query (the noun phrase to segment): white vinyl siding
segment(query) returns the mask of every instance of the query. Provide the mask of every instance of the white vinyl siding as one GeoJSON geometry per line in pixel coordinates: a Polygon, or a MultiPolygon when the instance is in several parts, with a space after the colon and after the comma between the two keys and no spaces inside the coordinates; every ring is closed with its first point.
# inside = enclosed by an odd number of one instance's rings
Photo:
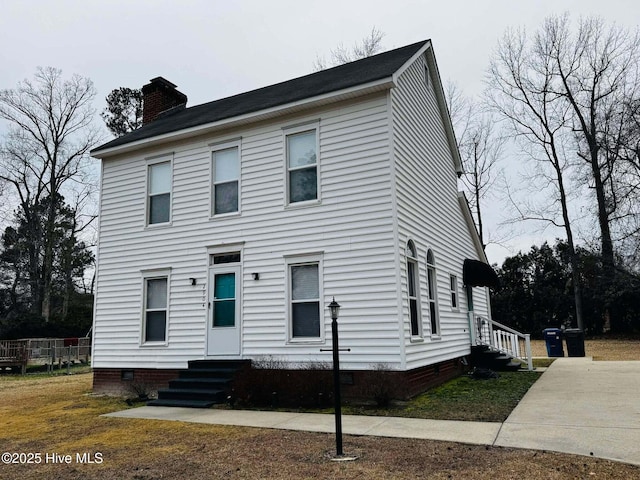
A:
{"type": "MultiPolygon", "coordinates": [[[[447,137],[433,82],[425,82],[427,67],[425,55],[419,57],[398,76],[397,87],[391,90],[391,102],[393,133],[393,143],[399,243],[403,246],[409,238],[414,241],[420,257],[419,264],[426,267],[420,270],[420,290],[426,300],[429,292],[430,275],[435,303],[423,301],[421,313],[427,326],[427,317],[432,335],[420,343],[411,342],[412,334],[409,322],[405,321],[403,330],[407,368],[416,368],[469,354],[470,338],[466,299],[459,297],[459,310],[438,307],[449,304],[451,273],[461,279],[464,258],[479,258],[458,202],[456,168],[447,137]],[[426,252],[430,249],[435,253],[435,269],[427,268],[426,252]]],[[[479,300],[475,310],[487,316],[484,289],[474,287],[474,299],[479,300]]],[[[408,271],[401,261],[401,286],[404,293],[408,290],[408,271]]],[[[402,306],[404,319],[408,318],[409,306],[406,300],[402,306]]]]}
{"type": "MultiPolygon", "coordinates": [[[[331,321],[327,307],[333,297],[342,305],[340,320],[340,346],[351,350],[340,359],[344,369],[364,370],[381,363],[404,371],[470,354],[466,295],[459,296],[459,310],[447,309],[451,274],[461,280],[464,258],[479,258],[458,202],[456,170],[432,82],[425,83],[425,58],[420,56],[397,77],[393,89],[304,111],[231,128],[107,158],[103,162],[95,309],[93,364],[94,368],[185,368],[188,360],[206,357],[209,264],[211,251],[227,252],[242,246],[242,268],[240,272],[241,358],[258,358],[271,355],[293,365],[332,360],[320,349],[330,346],[331,321]],[[291,325],[290,265],[304,263],[310,254],[318,264],[318,309],[320,336],[294,341],[291,325]],[[159,268],[172,267],[168,279],[166,345],[155,349],[141,344],[141,317],[145,301],[139,271],[159,268]],[[239,138],[238,214],[215,215],[215,176],[212,151],[239,138]],[[171,148],[170,220],[160,228],[148,228],[148,158],[161,158],[171,148]],[[424,322],[422,339],[412,341],[410,316],[409,269],[404,252],[410,238],[415,244],[417,313],[424,322]],[[315,162],[288,162],[287,136],[315,132],[315,162]],[[430,248],[437,254],[433,282],[439,311],[439,336],[427,335],[429,313],[427,253],[430,248]],[[290,173],[315,168],[316,196],[306,192],[292,204],[290,196],[290,173]]],[[[473,288],[473,298],[477,314],[488,315],[487,289],[473,288]]],[[[431,68],[432,79],[438,72],[431,68]]]]}
{"type": "Polygon", "coordinates": [[[397,314],[396,272],[387,103],[385,93],[316,110],[310,116],[298,115],[224,132],[224,136],[209,135],[170,145],[174,153],[172,161],[172,210],[170,226],[160,229],[144,228],[145,216],[145,156],[132,154],[103,161],[99,255],[96,296],[94,367],[99,368],[185,368],[187,360],[205,357],[209,248],[242,243],[242,358],[253,358],[272,355],[291,363],[330,361],[330,354],[321,352],[317,342],[290,342],[285,258],[321,251],[323,287],[319,301],[321,337],[325,347],[331,336],[328,306],[333,295],[342,306],[340,321],[340,342],[352,351],[342,359],[344,368],[365,369],[378,362],[401,367],[401,352],[397,314]],[[284,136],[293,124],[317,130],[322,203],[313,202],[313,208],[283,208],[283,179],[285,167],[284,136]],[[167,327],[167,345],[160,354],[140,347],[139,338],[142,298],[139,271],[161,267],[172,265],[168,288],[171,319],[167,327]],[[211,179],[212,145],[220,145],[242,136],[240,155],[240,183],[241,215],[212,216],[211,179]]]}

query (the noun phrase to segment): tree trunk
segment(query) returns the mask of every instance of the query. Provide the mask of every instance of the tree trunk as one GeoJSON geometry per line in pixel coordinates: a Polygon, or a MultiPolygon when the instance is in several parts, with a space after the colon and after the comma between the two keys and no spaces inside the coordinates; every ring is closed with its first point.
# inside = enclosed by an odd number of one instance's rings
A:
{"type": "Polygon", "coordinates": [[[615,332],[617,328],[617,317],[613,315],[611,306],[612,302],[613,287],[615,279],[615,260],[614,251],[609,222],[609,214],[607,206],[605,189],[602,177],[602,172],[598,160],[598,156],[597,147],[592,145],[590,141],[590,149],[591,159],[590,163],[595,187],[598,209],[598,219],[601,235],[601,254],[603,270],[604,305],[605,315],[611,321],[611,329],[615,332]]]}
{"type": "MultiPolygon", "coordinates": [[[[581,280],[579,268],[579,260],[576,252],[568,210],[568,202],[564,185],[562,170],[559,163],[557,161],[553,163],[556,173],[560,198],[562,214],[569,251],[569,260],[572,271],[572,278],[575,308],[577,328],[584,331],[582,295],[581,280]]],[[[554,158],[557,158],[557,154],[555,151],[555,146],[552,146],[554,158]]]]}

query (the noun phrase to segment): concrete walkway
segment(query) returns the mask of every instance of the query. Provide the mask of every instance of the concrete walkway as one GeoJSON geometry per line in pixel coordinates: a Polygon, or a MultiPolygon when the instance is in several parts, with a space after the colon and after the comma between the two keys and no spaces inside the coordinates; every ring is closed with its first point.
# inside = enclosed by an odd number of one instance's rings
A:
{"type": "MultiPolygon", "coordinates": [[[[344,434],[425,439],[564,452],[609,459],[640,465],[640,362],[594,362],[589,358],[562,358],[555,361],[529,391],[504,423],[448,421],[405,418],[344,415],[343,430],[344,434]]],[[[281,412],[180,408],[172,407],[141,407],[104,415],[109,417],[154,419],[330,433],[334,432],[334,415],[281,412]]]]}

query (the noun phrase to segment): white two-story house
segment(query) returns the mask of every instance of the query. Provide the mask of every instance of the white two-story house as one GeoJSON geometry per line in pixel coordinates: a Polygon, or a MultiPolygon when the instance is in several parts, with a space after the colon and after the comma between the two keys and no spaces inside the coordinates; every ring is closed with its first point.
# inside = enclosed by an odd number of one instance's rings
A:
{"type": "Polygon", "coordinates": [[[282,365],[295,370],[308,362],[330,361],[331,323],[328,305],[334,297],[341,305],[339,324],[342,368],[355,375],[380,365],[410,380],[413,391],[458,373],[471,345],[470,310],[489,317],[488,288],[493,278],[473,270],[474,280],[463,269],[486,261],[464,197],[457,191],[461,164],[431,43],[424,41],[347,64],[212,102],[187,108],[187,99],[173,84],[158,76],[143,88],[145,116],[142,128],[96,148],[91,155],[100,159],[102,172],[93,343],[94,390],[112,391],[133,378],[162,385],[190,360],[278,358],[282,365]]]}

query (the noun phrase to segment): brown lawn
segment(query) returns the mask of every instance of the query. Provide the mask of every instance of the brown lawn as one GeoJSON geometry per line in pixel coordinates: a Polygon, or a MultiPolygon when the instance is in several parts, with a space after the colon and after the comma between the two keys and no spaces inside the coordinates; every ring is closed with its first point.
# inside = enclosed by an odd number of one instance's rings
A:
{"type": "MultiPolygon", "coordinates": [[[[331,479],[335,478],[386,479],[428,478],[439,479],[615,479],[640,478],[640,467],[592,458],[546,452],[489,447],[430,441],[345,436],[345,452],[359,456],[356,462],[338,463],[330,461],[334,443],[333,435],[159,421],[102,418],[100,414],[127,408],[121,399],[90,396],[91,374],[82,374],[66,377],[0,377],[0,452],[24,454],[19,460],[32,460],[31,464],[0,464],[0,480],[21,480],[43,478],[61,480],[112,479],[127,480],[174,479],[331,479]],[[76,453],[86,460],[91,459],[102,463],[79,463],[76,453]],[[69,454],[71,463],[61,463],[69,454]]],[[[587,342],[587,354],[610,359],[639,359],[637,343],[617,342],[593,343],[587,342]]]]}
{"type": "MultiPolygon", "coordinates": [[[[595,339],[585,339],[585,352],[586,356],[593,357],[594,361],[636,360],[640,362],[640,339],[611,339],[595,338],[595,339]]],[[[532,356],[537,357],[547,357],[546,343],[542,340],[532,340],[532,356]]],[[[565,357],[567,354],[566,343],[564,346],[565,357]]]]}

